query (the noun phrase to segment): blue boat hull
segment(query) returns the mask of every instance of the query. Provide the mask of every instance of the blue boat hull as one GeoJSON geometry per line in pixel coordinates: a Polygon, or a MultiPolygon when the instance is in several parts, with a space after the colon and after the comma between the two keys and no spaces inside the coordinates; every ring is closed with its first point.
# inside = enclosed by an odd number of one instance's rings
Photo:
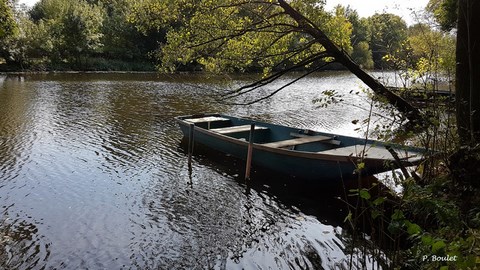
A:
{"type": "MultiPolygon", "coordinates": [[[[359,159],[351,156],[333,155],[325,155],[321,152],[327,152],[340,146],[330,143],[320,143],[314,142],[297,145],[295,150],[278,147],[269,147],[267,143],[291,139],[292,134],[305,134],[305,130],[264,123],[256,122],[255,124],[266,129],[254,131],[252,158],[252,164],[286,175],[318,181],[339,181],[343,178],[348,179],[359,176],[356,173],[357,164],[361,162],[366,166],[360,173],[365,176],[390,170],[395,167],[391,160],[379,159],[359,159]]],[[[192,125],[188,119],[198,119],[202,117],[217,117],[229,120],[228,126],[236,126],[249,125],[254,122],[251,120],[216,114],[209,115],[185,116],[176,118],[185,137],[189,137],[190,131],[193,127],[193,139],[195,144],[201,144],[208,148],[225,153],[240,159],[246,160],[249,142],[249,131],[244,131],[226,135],[213,131],[222,129],[222,123],[208,123],[208,127],[203,123],[192,125]]],[[[312,136],[326,136],[333,138],[335,142],[341,142],[341,147],[346,147],[361,144],[367,144],[384,145],[381,142],[320,132],[307,131],[312,136]]],[[[419,152],[423,149],[408,147],[409,151],[419,152]]],[[[420,159],[415,162],[409,162],[402,165],[416,164],[420,159]]]]}

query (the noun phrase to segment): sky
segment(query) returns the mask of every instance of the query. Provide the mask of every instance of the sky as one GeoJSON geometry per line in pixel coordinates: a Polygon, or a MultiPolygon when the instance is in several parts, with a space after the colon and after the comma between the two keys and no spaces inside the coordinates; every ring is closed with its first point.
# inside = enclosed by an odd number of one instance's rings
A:
{"type": "Polygon", "coordinates": [[[28,6],[32,6],[37,2],[39,1],[37,0],[19,0],[19,4],[26,4],[28,6]]]}
{"type": "MultiPolygon", "coordinates": [[[[380,13],[384,11],[395,14],[401,16],[408,24],[412,24],[416,21],[412,18],[410,9],[415,10],[422,10],[427,4],[429,0],[327,0],[327,10],[333,10],[333,7],[339,4],[345,6],[349,5],[358,12],[361,17],[367,17],[372,15],[376,13],[376,12],[380,13]]],[[[32,6],[39,0],[20,0],[19,3],[24,4],[28,6],[32,6]]]]}
{"type": "Polygon", "coordinates": [[[326,8],[328,10],[333,10],[333,6],[334,7],[339,4],[346,6],[350,5],[352,9],[356,10],[361,17],[367,17],[372,15],[376,13],[382,13],[383,11],[395,14],[401,17],[410,25],[415,23],[415,20],[411,13],[414,11],[423,10],[426,6],[429,0],[326,0],[327,3],[326,8]]]}

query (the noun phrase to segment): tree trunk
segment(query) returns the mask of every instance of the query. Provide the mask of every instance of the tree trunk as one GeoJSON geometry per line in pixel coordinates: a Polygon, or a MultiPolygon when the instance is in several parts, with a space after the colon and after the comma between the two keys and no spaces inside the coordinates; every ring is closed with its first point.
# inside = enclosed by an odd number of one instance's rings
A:
{"type": "Polygon", "coordinates": [[[339,62],[348,69],[368,86],[377,94],[386,98],[388,102],[397,108],[401,112],[402,112],[407,119],[415,124],[426,125],[426,122],[419,110],[399,96],[390,91],[382,84],[368,74],[347,55],[344,51],[339,49],[318,27],[294,9],[287,3],[283,0],[277,0],[286,13],[296,21],[300,29],[309,34],[319,42],[327,51],[331,55],[339,62]]]}
{"type": "MultiPolygon", "coordinates": [[[[480,188],[480,97],[480,2],[477,0],[458,0],[457,46],[456,49],[456,106],[457,128],[461,146],[458,151],[450,157],[450,167],[453,176],[456,181],[465,185],[480,188]]],[[[464,201],[468,204],[469,198],[476,196],[475,194],[462,194],[468,198],[464,201]]]]}
{"type": "Polygon", "coordinates": [[[480,2],[476,0],[459,0],[456,54],[456,99],[457,121],[458,132],[462,145],[476,146],[480,141],[480,15],[480,2]]]}

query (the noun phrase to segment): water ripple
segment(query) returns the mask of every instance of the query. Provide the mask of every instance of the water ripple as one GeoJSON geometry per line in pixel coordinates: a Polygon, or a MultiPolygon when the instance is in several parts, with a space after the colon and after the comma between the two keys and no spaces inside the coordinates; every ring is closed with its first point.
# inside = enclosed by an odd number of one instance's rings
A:
{"type": "MultiPolygon", "coordinates": [[[[185,153],[180,147],[181,134],[173,118],[179,115],[206,112],[220,112],[248,116],[261,120],[312,129],[341,130],[348,133],[351,126],[344,123],[356,111],[333,107],[327,110],[319,110],[310,102],[324,89],[334,88],[345,93],[359,82],[335,84],[336,79],[327,76],[309,79],[267,101],[249,106],[237,107],[217,103],[205,90],[229,86],[221,82],[195,75],[183,76],[181,81],[169,77],[160,79],[157,74],[118,75],[104,74],[40,74],[27,76],[20,80],[4,78],[0,83],[0,201],[2,208],[0,235],[6,249],[0,261],[11,268],[56,269],[259,269],[333,269],[345,266],[352,251],[345,249],[348,238],[337,225],[318,221],[331,219],[306,215],[307,211],[325,214],[323,198],[332,195],[316,192],[307,198],[303,193],[295,193],[266,176],[264,180],[273,182],[251,189],[245,186],[240,178],[244,164],[236,161],[227,165],[197,153],[189,167],[185,153]],[[305,200],[313,201],[305,207],[305,200]]],[[[241,78],[237,85],[251,78],[241,78]]],[[[343,74],[339,79],[349,81],[343,74]]]]}

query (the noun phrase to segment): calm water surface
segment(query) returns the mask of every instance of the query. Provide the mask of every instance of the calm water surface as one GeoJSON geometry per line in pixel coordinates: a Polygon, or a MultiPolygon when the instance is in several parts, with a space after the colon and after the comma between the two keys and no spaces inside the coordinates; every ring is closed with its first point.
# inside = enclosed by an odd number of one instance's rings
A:
{"type": "MultiPolygon", "coordinates": [[[[321,109],[311,102],[324,90],[335,89],[347,95],[351,90],[358,91],[363,85],[351,75],[344,73],[322,73],[297,83],[270,99],[250,106],[231,106],[215,102],[206,89],[218,89],[227,86],[220,80],[187,75],[161,78],[154,74],[64,74],[0,76],[0,269],[306,269],[336,269],[349,266],[350,256],[361,256],[351,250],[349,236],[341,226],[344,216],[335,193],[319,187],[305,187],[293,182],[278,182],[275,176],[263,175],[256,178],[251,186],[246,186],[242,179],[243,164],[227,162],[196,155],[189,171],[186,155],[180,145],[181,135],[173,116],[204,112],[216,112],[245,116],[276,123],[358,136],[352,120],[368,116],[368,112],[354,105],[366,104],[361,96],[346,95],[344,104],[321,109]]],[[[286,79],[261,90],[266,93],[285,83],[286,79]]],[[[244,83],[246,78],[233,80],[234,85],[244,83]]]]}

